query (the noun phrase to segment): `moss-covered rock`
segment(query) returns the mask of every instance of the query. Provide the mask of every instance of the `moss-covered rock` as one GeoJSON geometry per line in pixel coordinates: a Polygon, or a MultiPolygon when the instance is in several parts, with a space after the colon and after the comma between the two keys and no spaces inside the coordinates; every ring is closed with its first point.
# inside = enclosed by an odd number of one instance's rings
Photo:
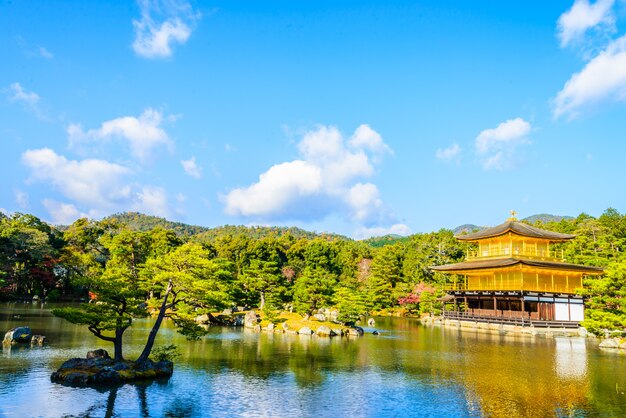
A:
{"type": "Polygon", "coordinates": [[[55,372],[51,376],[51,381],[72,386],[92,386],[118,384],[142,380],[167,379],[173,374],[173,363],[169,361],[154,362],[150,360],[140,363],[129,361],[116,361],[110,358],[104,357],[96,357],[94,358],[73,358],[68,360],[55,372]]]}

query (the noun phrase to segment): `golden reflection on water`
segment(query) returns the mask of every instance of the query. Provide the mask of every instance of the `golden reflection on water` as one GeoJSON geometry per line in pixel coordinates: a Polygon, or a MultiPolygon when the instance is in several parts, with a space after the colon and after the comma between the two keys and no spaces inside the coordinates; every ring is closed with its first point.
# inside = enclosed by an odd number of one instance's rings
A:
{"type": "Polygon", "coordinates": [[[484,415],[495,417],[518,417],[567,416],[576,411],[589,410],[587,395],[589,388],[587,377],[587,357],[585,340],[581,338],[526,336],[514,336],[450,330],[450,333],[458,332],[458,336],[464,349],[460,367],[462,371],[460,378],[465,387],[468,404],[477,404],[484,415]]]}

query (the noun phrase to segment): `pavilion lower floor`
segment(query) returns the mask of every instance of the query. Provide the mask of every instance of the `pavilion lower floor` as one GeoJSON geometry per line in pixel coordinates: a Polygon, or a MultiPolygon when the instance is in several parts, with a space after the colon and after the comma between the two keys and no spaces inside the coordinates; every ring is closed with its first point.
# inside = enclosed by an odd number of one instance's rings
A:
{"type": "Polygon", "coordinates": [[[450,293],[445,304],[444,316],[460,319],[464,318],[487,322],[497,320],[506,323],[519,323],[523,325],[544,325],[551,322],[576,325],[584,319],[584,306],[582,297],[574,295],[568,295],[547,293],[519,292],[469,292],[459,291],[450,293]]]}

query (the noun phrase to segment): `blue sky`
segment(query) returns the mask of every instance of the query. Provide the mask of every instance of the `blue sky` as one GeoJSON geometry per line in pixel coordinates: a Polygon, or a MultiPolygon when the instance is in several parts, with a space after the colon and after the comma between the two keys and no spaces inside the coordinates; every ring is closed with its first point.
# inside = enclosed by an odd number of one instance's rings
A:
{"type": "Polygon", "coordinates": [[[207,227],[228,224],[294,225],[311,230],[335,232],[358,238],[389,233],[426,232],[467,223],[490,225],[502,222],[513,208],[523,217],[538,213],[600,215],[608,206],[624,212],[626,97],[626,4],[625,0],[489,2],[220,1],[200,2],[170,0],[129,2],[0,1],[0,142],[2,150],[0,208],[5,212],[30,212],[50,222],[67,224],[84,215],[97,219],[115,212],[138,211],[207,227]]]}

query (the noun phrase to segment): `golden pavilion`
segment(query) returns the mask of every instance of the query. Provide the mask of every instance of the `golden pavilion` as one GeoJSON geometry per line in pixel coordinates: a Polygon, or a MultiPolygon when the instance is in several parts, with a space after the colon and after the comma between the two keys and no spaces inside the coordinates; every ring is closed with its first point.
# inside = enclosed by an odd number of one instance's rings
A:
{"type": "Polygon", "coordinates": [[[431,267],[431,269],[452,275],[452,282],[447,291],[448,295],[445,299],[454,306],[453,311],[444,311],[444,315],[451,318],[491,322],[513,323],[523,325],[576,327],[584,318],[584,304],[578,290],[582,288],[584,276],[603,274],[602,268],[567,263],[563,256],[563,251],[554,248],[555,244],[573,239],[575,235],[559,233],[540,229],[518,221],[515,217],[515,212],[511,212],[512,216],[503,224],[474,233],[454,236],[458,240],[474,244],[474,250],[468,251],[465,262],[431,267]]]}

